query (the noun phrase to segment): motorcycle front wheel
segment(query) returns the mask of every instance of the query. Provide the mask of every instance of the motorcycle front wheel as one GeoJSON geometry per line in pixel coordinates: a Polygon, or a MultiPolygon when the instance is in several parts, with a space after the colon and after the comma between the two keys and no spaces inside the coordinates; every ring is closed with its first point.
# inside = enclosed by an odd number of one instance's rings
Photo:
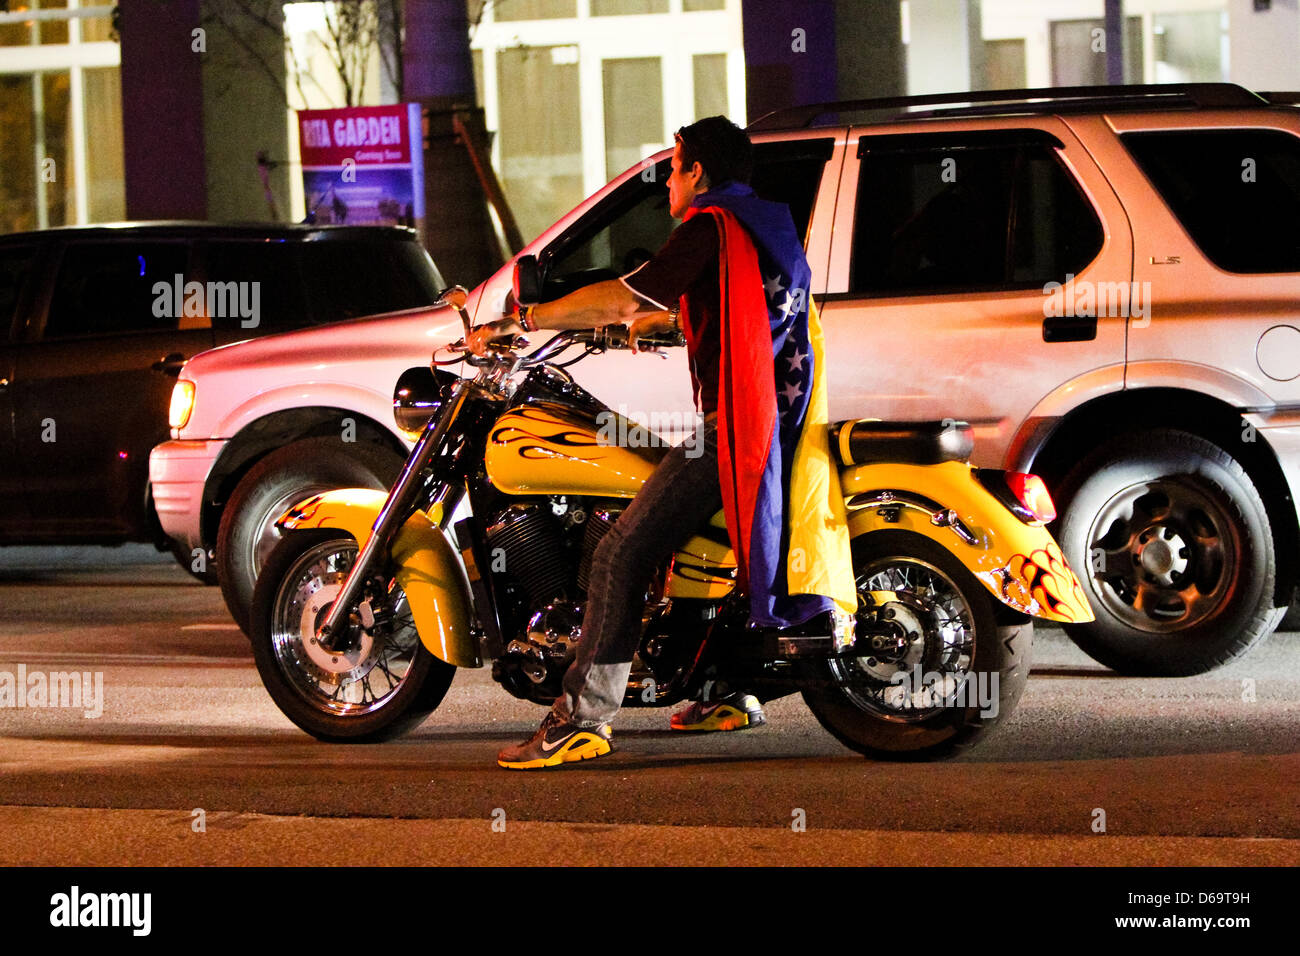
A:
{"type": "Polygon", "coordinates": [[[260,679],[281,711],[300,728],[319,739],[332,742],[373,742],[395,737],[413,728],[441,703],[456,669],[432,655],[421,643],[403,590],[393,581],[375,628],[362,632],[358,645],[344,652],[328,652],[315,643],[315,634],[358,554],[356,539],[335,530],[301,530],[286,535],[269,555],[258,578],[251,608],[251,642],[260,679]]]}
{"type": "Polygon", "coordinates": [[[804,691],[804,699],[820,723],[844,745],[871,758],[883,760],[929,760],[954,756],[975,744],[1014,711],[1029,673],[1032,648],[1032,620],[1002,607],[953,554],[929,539],[906,530],[869,532],[853,541],[854,568],[858,589],[857,640],[851,654],[832,658],[819,668],[823,685],[804,691]]]}

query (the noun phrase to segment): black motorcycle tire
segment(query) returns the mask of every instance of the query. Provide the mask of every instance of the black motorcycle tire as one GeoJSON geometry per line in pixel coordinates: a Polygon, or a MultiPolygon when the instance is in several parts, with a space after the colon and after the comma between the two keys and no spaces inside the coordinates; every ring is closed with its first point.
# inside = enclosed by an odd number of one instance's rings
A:
{"type": "MultiPolygon", "coordinates": [[[[1130,676],[1188,676],[1207,672],[1240,656],[1275,629],[1286,608],[1274,608],[1275,549],[1266,508],[1250,476],[1227,451],[1191,433],[1167,429],[1116,438],[1095,450],[1068,475],[1062,486],[1062,512],[1057,537],[1066,558],[1077,572],[1096,618],[1094,622],[1064,626],[1069,637],[1088,655],[1116,672],[1130,676]],[[1133,489],[1155,489],[1203,502],[1200,508],[1221,525],[1237,572],[1217,603],[1196,622],[1177,628],[1147,630],[1138,613],[1118,604],[1119,594],[1091,559],[1093,529],[1111,503],[1134,493],[1133,489]]],[[[1202,540],[1182,528],[1191,557],[1190,570],[1206,560],[1202,540]]],[[[1161,521],[1179,530],[1191,520],[1175,516],[1161,521]]]]}
{"type": "MultiPolygon", "coordinates": [[[[1014,711],[1028,678],[1031,663],[1033,620],[999,604],[954,555],[933,541],[912,531],[869,531],[853,541],[854,572],[860,583],[867,572],[895,563],[928,563],[949,578],[969,611],[975,634],[970,673],[998,674],[998,706],[995,713],[984,713],[985,707],[948,706],[922,719],[897,717],[876,712],[855,702],[844,687],[812,688],[802,693],[807,705],[824,728],[847,747],[872,759],[887,761],[924,761],[954,757],[984,739],[1014,711]]],[[[820,677],[834,676],[830,664],[819,667],[820,677]]]]}
{"type": "Polygon", "coordinates": [[[455,667],[437,658],[418,641],[410,668],[390,702],[371,713],[343,716],[325,714],[305,701],[284,673],[274,651],[272,633],[274,610],[279,591],[293,567],[301,558],[320,544],[335,541],[342,547],[357,547],[353,537],[333,528],[292,531],[285,535],[269,556],[255,588],[251,611],[253,656],[262,682],[280,710],[298,727],[320,740],[335,743],[374,743],[394,738],[411,730],[426,718],[443,700],[455,674],[455,667]]]}
{"type": "Polygon", "coordinates": [[[274,532],[269,526],[287,507],[315,493],[338,488],[356,487],[380,490],[389,488],[400,472],[403,460],[391,451],[366,442],[345,443],[336,438],[313,438],[296,441],[271,453],[254,465],[237,485],[222,511],[215,547],[218,582],[228,611],[245,634],[250,634],[249,615],[255,583],[260,572],[254,553],[260,538],[274,532]]]}

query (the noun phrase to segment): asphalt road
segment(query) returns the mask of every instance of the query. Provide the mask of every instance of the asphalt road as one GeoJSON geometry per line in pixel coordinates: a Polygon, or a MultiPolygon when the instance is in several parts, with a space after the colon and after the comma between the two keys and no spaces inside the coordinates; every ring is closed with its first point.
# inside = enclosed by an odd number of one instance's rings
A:
{"type": "Polygon", "coordinates": [[[616,754],[554,773],[511,773],[495,767],[495,751],[532,731],[543,711],[505,695],[482,669],[458,674],[442,708],[400,741],[368,746],[323,745],[297,730],[270,702],[216,588],[204,588],[141,549],[60,551],[61,570],[40,569],[49,556],[29,549],[0,549],[0,669],[102,671],[104,712],[96,718],[71,709],[0,709],[0,864],[249,863],[385,863],[664,862],[1293,864],[1300,861],[1300,638],[1277,634],[1241,661],[1199,678],[1143,680],[1115,677],[1074,649],[1059,630],[1041,629],[1036,636],[1034,672],[1019,709],[997,735],[957,761],[916,765],[867,763],[824,732],[797,696],[768,704],[768,726],[743,733],[685,736],[668,732],[666,710],[626,710],[615,726],[616,754]]]}

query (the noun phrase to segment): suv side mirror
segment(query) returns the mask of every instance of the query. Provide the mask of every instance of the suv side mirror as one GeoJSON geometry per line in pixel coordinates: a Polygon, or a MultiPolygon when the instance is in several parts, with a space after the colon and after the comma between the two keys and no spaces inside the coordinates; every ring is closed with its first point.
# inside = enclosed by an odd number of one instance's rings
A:
{"type": "Polygon", "coordinates": [[[535,255],[530,254],[519,257],[516,261],[513,276],[512,289],[514,300],[521,305],[534,305],[540,303],[542,282],[538,261],[535,255]]]}

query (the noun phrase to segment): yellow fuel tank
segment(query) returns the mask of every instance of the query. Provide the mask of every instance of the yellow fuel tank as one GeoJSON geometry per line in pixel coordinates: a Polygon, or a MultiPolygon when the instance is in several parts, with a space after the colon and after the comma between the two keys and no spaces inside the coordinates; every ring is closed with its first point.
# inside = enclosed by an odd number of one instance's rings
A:
{"type": "Polygon", "coordinates": [[[532,402],[513,408],[496,421],[488,440],[484,462],[489,478],[495,487],[508,494],[563,494],[633,498],[667,451],[667,446],[642,427],[609,409],[598,416],[558,403],[532,402]]]}

